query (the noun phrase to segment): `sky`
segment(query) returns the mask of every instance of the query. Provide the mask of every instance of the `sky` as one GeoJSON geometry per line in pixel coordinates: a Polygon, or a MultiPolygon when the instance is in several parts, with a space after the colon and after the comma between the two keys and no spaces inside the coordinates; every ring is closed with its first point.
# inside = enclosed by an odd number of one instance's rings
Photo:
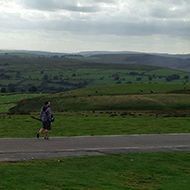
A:
{"type": "Polygon", "coordinates": [[[161,53],[184,54],[190,53],[190,0],[0,0],[0,49],[19,50],[49,51],[56,52],[74,53],[84,51],[127,51],[150,52],[161,53]]]}

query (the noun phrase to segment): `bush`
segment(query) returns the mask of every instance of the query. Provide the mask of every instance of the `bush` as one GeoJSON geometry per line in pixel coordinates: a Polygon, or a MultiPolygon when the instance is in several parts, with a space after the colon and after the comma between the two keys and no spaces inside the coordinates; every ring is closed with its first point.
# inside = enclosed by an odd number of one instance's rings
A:
{"type": "Polygon", "coordinates": [[[3,93],[5,93],[6,92],[6,88],[2,88],[1,91],[3,93]]]}
{"type": "Polygon", "coordinates": [[[34,86],[33,86],[29,88],[29,92],[37,92],[37,88],[34,86]]]}
{"type": "Polygon", "coordinates": [[[174,75],[167,76],[166,79],[167,81],[178,80],[180,79],[180,76],[177,74],[172,74],[174,75]]]}

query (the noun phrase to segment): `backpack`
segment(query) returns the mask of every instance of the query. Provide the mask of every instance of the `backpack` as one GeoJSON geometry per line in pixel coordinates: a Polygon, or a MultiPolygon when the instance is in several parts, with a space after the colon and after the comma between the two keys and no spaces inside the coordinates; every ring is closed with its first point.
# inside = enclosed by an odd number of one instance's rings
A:
{"type": "Polygon", "coordinates": [[[48,118],[47,120],[47,112],[48,108],[42,107],[41,114],[41,121],[43,122],[47,122],[48,118]]]}

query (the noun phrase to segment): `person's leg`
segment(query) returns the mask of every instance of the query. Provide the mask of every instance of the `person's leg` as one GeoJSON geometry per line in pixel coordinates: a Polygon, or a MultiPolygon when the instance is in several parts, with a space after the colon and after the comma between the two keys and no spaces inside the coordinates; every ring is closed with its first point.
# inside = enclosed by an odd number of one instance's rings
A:
{"type": "Polygon", "coordinates": [[[48,140],[49,140],[48,134],[49,132],[50,129],[51,131],[51,122],[47,122],[46,125],[45,131],[46,129],[45,134],[45,139],[48,140]]]}
{"type": "Polygon", "coordinates": [[[48,132],[50,131],[46,130],[45,133],[45,138],[49,137],[48,136],[48,132]]]}
{"type": "Polygon", "coordinates": [[[41,133],[46,129],[42,128],[41,128],[39,132],[37,134],[37,138],[39,138],[41,133]]]}
{"type": "Polygon", "coordinates": [[[41,128],[39,132],[40,134],[46,129],[43,128],[41,128]]]}
{"type": "Polygon", "coordinates": [[[48,134],[49,130],[47,129],[46,128],[45,135],[44,139],[49,140],[48,134]]]}

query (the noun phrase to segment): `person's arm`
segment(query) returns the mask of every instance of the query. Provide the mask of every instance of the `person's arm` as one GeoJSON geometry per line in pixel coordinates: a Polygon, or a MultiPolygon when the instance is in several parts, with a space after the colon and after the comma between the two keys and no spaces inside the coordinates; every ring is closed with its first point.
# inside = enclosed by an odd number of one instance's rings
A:
{"type": "Polygon", "coordinates": [[[42,118],[42,114],[43,108],[42,106],[40,113],[40,120],[42,118]]]}

